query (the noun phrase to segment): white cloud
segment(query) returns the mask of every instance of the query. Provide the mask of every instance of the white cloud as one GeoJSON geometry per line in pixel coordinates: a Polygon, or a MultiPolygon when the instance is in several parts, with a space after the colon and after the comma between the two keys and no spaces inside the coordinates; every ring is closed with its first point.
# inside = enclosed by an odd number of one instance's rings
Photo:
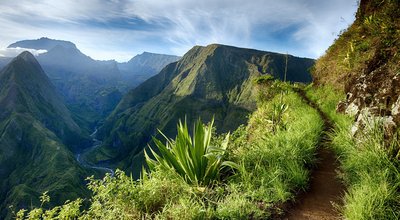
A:
{"type": "Polygon", "coordinates": [[[50,0],[39,0],[33,2],[29,0],[1,0],[0,5],[0,29],[5,31],[0,32],[0,47],[4,47],[8,44],[17,40],[38,38],[44,36],[72,41],[84,52],[95,58],[102,59],[115,59],[126,60],[143,50],[181,55],[194,45],[206,45],[212,43],[219,43],[245,47],[259,47],[256,49],[287,51],[296,55],[317,57],[323,53],[332,42],[341,29],[345,28],[353,21],[356,8],[356,0],[337,0],[333,1],[301,0],[296,1],[290,0],[253,0],[249,1],[239,0],[96,0],[62,0],[58,1],[50,0]],[[282,45],[274,45],[268,41],[269,36],[265,36],[265,42],[255,42],[255,37],[260,41],[264,36],[258,36],[263,28],[263,33],[272,34],[293,27],[297,28],[285,37],[290,44],[296,44],[296,49],[282,41],[282,45]],[[113,21],[127,18],[138,18],[147,22],[147,26],[154,27],[149,29],[133,23],[131,29],[111,27],[113,21]],[[111,25],[111,26],[91,26],[91,21],[111,25]],[[149,39],[157,39],[159,42],[149,42],[149,39]]]}
{"type": "Polygon", "coordinates": [[[28,51],[34,55],[37,56],[40,54],[45,53],[48,51],[46,50],[39,50],[24,48],[17,47],[15,48],[10,48],[0,49],[0,56],[3,57],[15,57],[21,53],[25,51],[28,51]]]}

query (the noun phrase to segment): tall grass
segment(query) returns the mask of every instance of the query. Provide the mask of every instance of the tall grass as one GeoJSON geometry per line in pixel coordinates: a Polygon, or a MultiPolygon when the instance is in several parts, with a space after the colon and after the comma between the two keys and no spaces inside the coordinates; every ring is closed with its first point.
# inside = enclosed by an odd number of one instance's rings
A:
{"type": "Polygon", "coordinates": [[[365,129],[355,137],[352,136],[350,130],[353,121],[347,116],[336,113],[335,108],[337,103],[343,95],[328,87],[322,87],[318,88],[310,88],[308,92],[309,97],[318,102],[323,110],[335,121],[336,127],[331,135],[332,141],[332,146],[336,153],[341,164],[341,177],[347,187],[347,192],[344,197],[344,205],[341,210],[345,219],[400,219],[400,183],[399,162],[394,156],[392,149],[398,149],[399,145],[395,138],[391,144],[385,138],[383,126],[379,119],[370,119],[365,129]]]}
{"type": "Polygon", "coordinates": [[[309,180],[309,169],[313,164],[315,157],[316,145],[321,132],[323,123],[316,111],[302,102],[301,98],[292,92],[283,96],[285,102],[289,106],[283,117],[287,124],[286,128],[279,129],[274,135],[268,127],[268,112],[273,111],[272,105],[276,102],[280,103],[279,96],[274,99],[261,104],[257,111],[253,114],[245,131],[241,133],[247,138],[240,137],[235,140],[236,146],[233,150],[232,156],[234,160],[242,166],[240,173],[232,183],[243,195],[251,201],[257,201],[269,209],[274,210],[274,204],[281,203],[293,198],[297,191],[306,188],[309,180]]]}
{"type": "MultiPolygon", "coordinates": [[[[176,139],[167,138],[166,144],[156,140],[156,145],[161,147],[153,160],[148,158],[152,171],[138,180],[134,180],[120,171],[117,171],[115,177],[107,176],[102,180],[90,179],[89,186],[93,193],[88,208],[84,210],[82,206],[82,200],[68,202],[63,206],[48,210],[40,208],[34,210],[37,219],[44,218],[44,213],[53,213],[48,219],[57,219],[61,215],[78,219],[266,219],[280,212],[279,204],[293,198],[298,191],[307,187],[309,178],[309,169],[314,162],[316,148],[323,124],[317,112],[306,104],[302,100],[296,93],[288,91],[271,99],[262,99],[257,111],[250,116],[248,125],[241,126],[231,134],[229,145],[227,135],[212,138],[212,125],[206,126],[199,122],[196,125],[192,136],[190,136],[186,125],[181,123],[178,127],[179,133],[176,139]],[[281,113],[281,120],[287,125],[274,128],[270,125],[274,107],[278,103],[286,103],[287,109],[281,113]],[[225,161],[231,161],[238,165],[235,176],[228,173],[207,174],[211,170],[222,171],[225,161]],[[231,178],[224,178],[229,174],[231,178]]],[[[18,219],[25,219],[31,212],[21,211],[18,219]]]]}

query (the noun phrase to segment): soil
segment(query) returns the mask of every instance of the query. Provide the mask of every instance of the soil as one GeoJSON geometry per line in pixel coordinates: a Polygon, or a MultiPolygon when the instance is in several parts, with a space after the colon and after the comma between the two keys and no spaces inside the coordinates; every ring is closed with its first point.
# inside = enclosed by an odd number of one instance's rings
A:
{"type": "Polygon", "coordinates": [[[336,172],[339,168],[339,165],[336,159],[335,155],[329,147],[330,141],[328,137],[328,133],[332,128],[332,124],[326,115],[321,111],[317,105],[305,96],[304,91],[300,90],[299,93],[307,103],[318,111],[324,121],[324,132],[322,133],[321,140],[318,147],[317,154],[318,161],[314,170],[312,171],[310,179],[310,188],[305,192],[300,194],[287,212],[287,214],[281,219],[294,220],[301,220],[305,219],[318,220],[326,220],[341,219],[340,214],[337,209],[342,203],[342,197],[344,193],[344,187],[338,178],[336,172]]]}

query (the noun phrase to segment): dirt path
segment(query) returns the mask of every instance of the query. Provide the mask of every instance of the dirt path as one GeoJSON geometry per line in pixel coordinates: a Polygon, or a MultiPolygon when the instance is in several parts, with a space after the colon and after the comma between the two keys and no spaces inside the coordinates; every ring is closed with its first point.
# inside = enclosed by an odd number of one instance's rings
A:
{"type": "Polygon", "coordinates": [[[309,190],[299,195],[296,201],[283,219],[294,220],[310,219],[314,220],[325,220],[340,219],[340,216],[335,207],[335,205],[341,205],[341,198],[344,192],[344,187],[337,177],[336,172],[338,168],[338,164],[332,151],[326,147],[330,142],[326,132],[332,129],[332,124],[326,115],[320,110],[318,106],[306,97],[304,91],[298,90],[300,95],[309,105],[317,110],[321,116],[324,122],[324,131],[322,135],[320,143],[318,147],[317,154],[318,161],[317,166],[311,173],[310,186],[309,190]]]}

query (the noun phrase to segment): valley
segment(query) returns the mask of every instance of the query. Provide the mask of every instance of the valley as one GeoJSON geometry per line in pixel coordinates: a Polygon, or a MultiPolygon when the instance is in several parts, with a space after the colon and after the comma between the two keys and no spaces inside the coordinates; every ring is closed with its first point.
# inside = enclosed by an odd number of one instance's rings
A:
{"type": "Polygon", "coordinates": [[[96,166],[89,164],[86,159],[87,155],[90,154],[102,145],[102,141],[97,140],[96,138],[97,128],[95,128],[95,131],[89,136],[92,138],[93,144],[92,146],[76,154],[76,159],[79,164],[84,167],[87,168],[98,170],[108,173],[113,177],[115,174],[114,170],[107,167],[101,166],[100,165],[96,166]]]}
{"type": "Polygon", "coordinates": [[[351,220],[400,219],[400,2],[391,0],[362,0],[355,3],[354,19],[327,45],[329,32],[342,25],[345,19],[339,16],[350,6],[342,2],[318,2],[300,1],[289,5],[285,2],[242,2],[206,1],[201,3],[193,1],[133,1],[82,2],[79,8],[66,0],[59,3],[39,0],[36,8],[24,1],[25,8],[10,1],[0,2],[0,20],[10,24],[6,31],[0,35],[11,42],[0,48],[0,219],[214,219],[347,219],[351,220]],[[26,14],[37,23],[30,30],[16,28],[21,21],[27,22],[26,14]],[[322,48],[327,51],[312,58],[302,57],[322,48]],[[65,36],[65,40],[39,36],[44,33],[54,36],[65,36]],[[47,10],[39,14],[33,12],[43,8],[47,10]],[[17,19],[9,20],[19,10],[17,19]],[[296,54],[269,51],[264,48],[296,54]]]}

